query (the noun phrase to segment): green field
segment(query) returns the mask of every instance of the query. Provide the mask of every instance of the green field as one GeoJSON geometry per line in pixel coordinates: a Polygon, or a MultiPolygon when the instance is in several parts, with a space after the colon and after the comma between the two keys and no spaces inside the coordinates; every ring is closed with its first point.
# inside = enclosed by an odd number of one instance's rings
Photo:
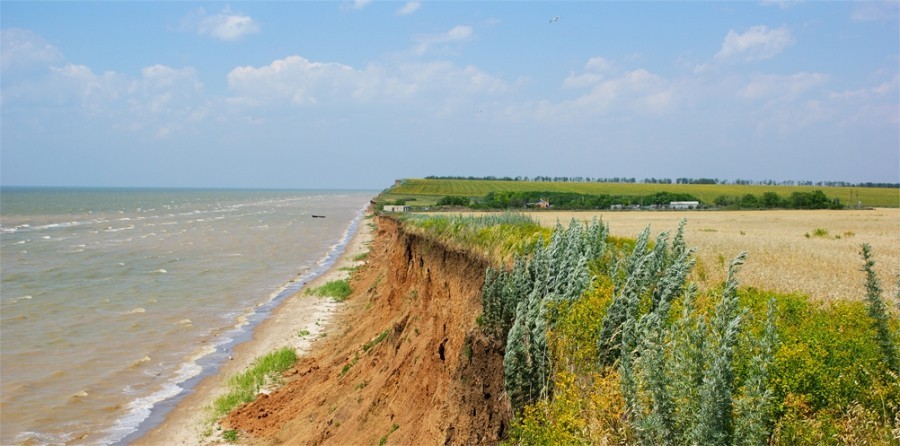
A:
{"type": "Polygon", "coordinates": [[[487,193],[506,191],[515,192],[528,191],[567,192],[592,195],[606,194],[613,195],[645,195],[663,191],[675,193],[689,193],[705,203],[710,204],[719,196],[733,196],[738,197],[748,194],[759,196],[766,192],[775,192],[785,199],[795,192],[810,192],[821,189],[829,198],[838,198],[842,203],[846,204],[860,200],[865,207],[900,207],[900,190],[891,188],[836,187],[818,186],[796,186],[677,184],[609,183],[509,181],[488,180],[424,179],[406,179],[381,194],[379,201],[388,202],[400,199],[412,200],[406,203],[413,206],[431,206],[439,199],[445,196],[463,196],[474,198],[484,197],[487,193]]]}

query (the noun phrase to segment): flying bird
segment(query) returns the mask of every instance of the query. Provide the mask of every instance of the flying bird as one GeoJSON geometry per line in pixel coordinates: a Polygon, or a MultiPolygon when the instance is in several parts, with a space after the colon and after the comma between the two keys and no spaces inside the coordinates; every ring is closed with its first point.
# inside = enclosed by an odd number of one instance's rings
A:
{"type": "Polygon", "coordinates": [[[561,17],[559,16],[555,16],[551,18],[548,23],[550,23],[551,24],[559,21],[561,17]]]}

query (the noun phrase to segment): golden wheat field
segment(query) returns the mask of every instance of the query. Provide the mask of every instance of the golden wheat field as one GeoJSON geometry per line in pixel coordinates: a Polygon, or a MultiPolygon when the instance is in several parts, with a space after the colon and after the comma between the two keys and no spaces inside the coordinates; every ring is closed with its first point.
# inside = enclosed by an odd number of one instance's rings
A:
{"type": "Polygon", "coordinates": [[[702,287],[715,286],[724,280],[729,262],[741,251],[748,251],[747,261],[738,277],[743,286],[788,293],[799,292],[822,301],[841,299],[859,300],[864,298],[864,275],[861,271],[860,244],[871,244],[876,262],[876,269],[887,299],[891,301],[897,290],[897,278],[900,273],[900,209],[879,208],[874,210],[810,211],[779,210],[775,211],[711,211],[607,212],[535,212],[528,214],[543,225],[555,225],[558,221],[566,225],[572,219],[589,220],[596,216],[609,225],[611,235],[635,238],[649,224],[653,236],[668,230],[673,234],[682,218],[686,219],[685,240],[689,247],[696,248],[697,263],[692,279],[702,287]]]}

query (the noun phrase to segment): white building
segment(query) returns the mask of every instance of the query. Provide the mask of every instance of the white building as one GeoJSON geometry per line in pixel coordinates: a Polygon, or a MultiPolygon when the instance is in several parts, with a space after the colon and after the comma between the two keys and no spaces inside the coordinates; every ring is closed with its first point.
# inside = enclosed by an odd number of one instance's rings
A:
{"type": "Polygon", "coordinates": [[[410,207],[409,206],[401,205],[384,205],[382,209],[386,212],[406,212],[410,211],[410,207]]]}
{"type": "Polygon", "coordinates": [[[672,201],[669,206],[672,209],[677,209],[681,210],[688,209],[695,209],[699,208],[699,201],[672,201]]]}

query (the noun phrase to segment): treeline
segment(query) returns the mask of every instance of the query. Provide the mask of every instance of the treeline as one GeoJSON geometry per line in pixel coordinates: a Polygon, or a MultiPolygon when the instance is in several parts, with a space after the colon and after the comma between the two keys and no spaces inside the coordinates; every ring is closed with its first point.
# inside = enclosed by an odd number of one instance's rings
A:
{"type": "Polygon", "coordinates": [[[836,198],[830,200],[820,189],[812,192],[794,192],[787,198],[783,198],[774,192],[766,192],[759,196],[752,194],[746,194],[741,197],[721,195],[714,200],[714,206],[732,209],[843,209],[844,207],[840,200],[836,198]]]}
{"type": "MultiPolygon", "coordinates": [[[[452,206],[469,207],[475,209],[516,209],[549,207],[565,210],[587,210],[610,209],[614,206],[650,208],[668,207],[674,201],[697,201],[701,207],[709,207],[710,203],[703,203],[693,195],[685,193],[659,192],[647,195],[615,195],[603,194],[595,195],[564,192],[536,191],[496,191],[474,201],[468,197],[458,196],[446,196],[436,202],[436,206],[452,206]]],[[[795,192],[785,199],[774,192],[766,192],[761,195],[747,194],[740,196],[730,196],[722,195],[716,198],[711,205],[718,208],[737,209],[844,209],[843,203],[837,198],[828,198],[821,189],[811,192],[795,192]]]]}
{"type": "Polygon", "coordinates": [[[489,193],[482,199],[472,204],[472,208],[499,209],[507,209],[535,207],[542,201],[549,203],[555,209],[609,209],[612,205],[633,206],[667,206],[673,201],[700,201],[691,194],[682,193],[660,192],[648,195],[635,196],[613,195],[605,194],[595,195],[561,192],[537,191],[500,191],[489,193]]]}
{"type": "Polygon", "coordinates": [[[558,176],[517,176],[513,177],[507,176],[486,176],[482,177],[470,176],[427,176],[426,179],[463,180],[501,181],[565,182],[584,183],[669,184],[719,184],[781,186],[803,186],[836,187],[885,188],[900,188],[900,183],[866,182],[855,183],[842,181],[819,181],[815,182],[808,180],[786,180],[778,181],[769,179],[763,180],[733,179],[735,180],[708,178],[689,178],[685,177],[673,179],[669,178],[644,178],[640,180],[634,177],[609,177],[605,178],[576,176],[572,177],[558,176]]]}

